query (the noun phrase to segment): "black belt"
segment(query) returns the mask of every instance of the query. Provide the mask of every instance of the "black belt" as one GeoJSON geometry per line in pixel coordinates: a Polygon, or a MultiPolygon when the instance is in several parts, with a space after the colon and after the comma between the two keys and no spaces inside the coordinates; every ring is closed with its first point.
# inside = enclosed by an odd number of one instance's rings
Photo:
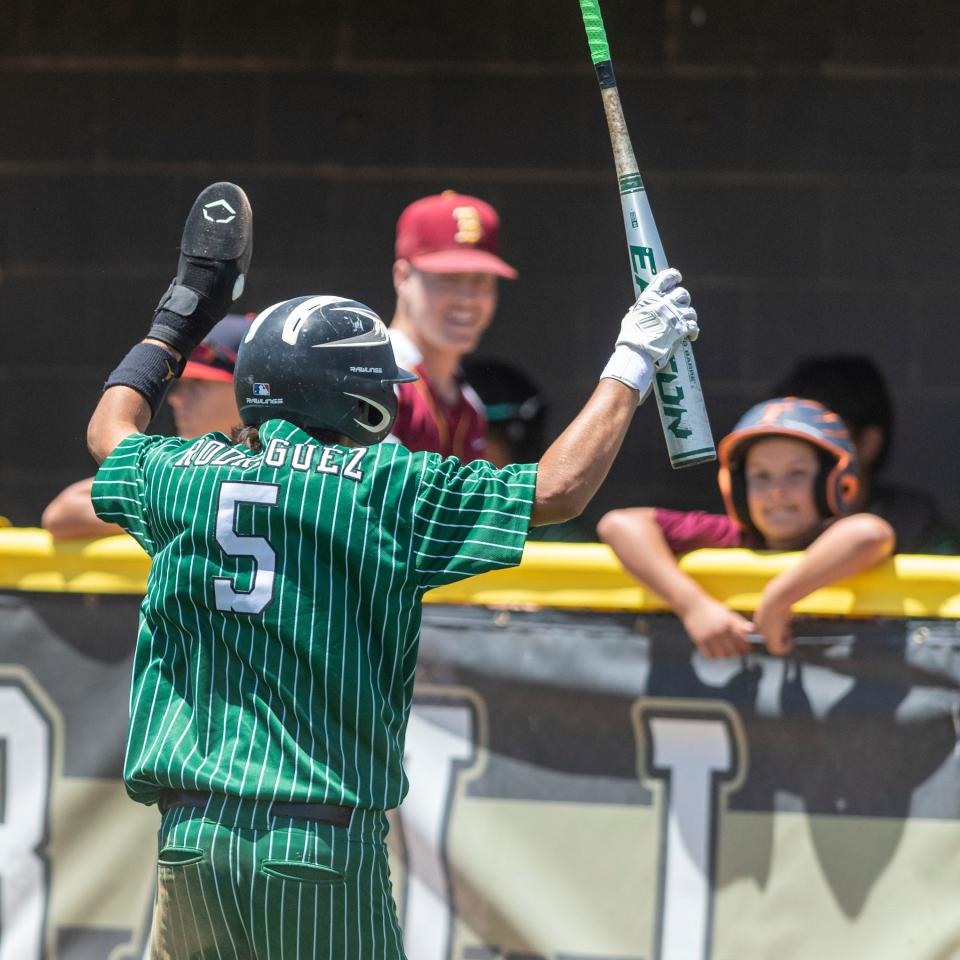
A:
{"type": "MultiPolygon", "coordinates": [[[[334,804],[283,802],[271,802],[269,806],[269,816],[276,817],[303,819],[345,828],[350,824],[354,808],[334,804]]],[[[161,814],[174,807],[186,807],[205,809],[215,795],[198,791],[176,790],[167,790],[162,793],[158,804],[161,814]]]]}

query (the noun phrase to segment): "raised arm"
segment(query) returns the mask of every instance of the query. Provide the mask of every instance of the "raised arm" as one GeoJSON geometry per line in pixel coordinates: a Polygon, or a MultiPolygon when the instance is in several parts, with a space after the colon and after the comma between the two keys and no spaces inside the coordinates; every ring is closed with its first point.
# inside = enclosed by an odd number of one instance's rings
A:
{"type": "Polygon", "coordinates": [[[182,372],[183,361],[242,294],[252,253],[252,212],[245,193],[234,184],[219,181],[203,190],[195,201],[186,220],[181,240],[177,273],[155,311],[147,337],[132,348],[107,380],[105,391],[89,423],[87,434],[88,448],[100,464],[127,435],[144,431],[162,402],[169,384],[182,372]]]}
{"type": "Polygon", "coordinates": [[[678,285],[681,277],[677,270],[664,270],[650,285],[624,317],[615,350],[602,374],[600,383],[580,413],[547,450],[540,462],[531,522],[534,526],[561,522],[579,515],[603,482],[621,445],[636,408],[649,392],[654,372],[666,364],[680,340],[697,336],[696,313],[690,306],[689,293],[678,285]]]}
{"type": "Polygon", "coordinates": [[[702,654],[710,658],[730,657],[749,650],[747,637],[754,627],[749,621],[710,596],[690,577],[680,569],[656,518],[656,510],[652,508],[630,508],[611,511],[602,518],[597,528],[599,536],[612,548],[628,573],[660,596],[680,618],[688,634],[702,654]]]}
{"type": "MultiPolygon", "coordinates": [[[[150,403],[142,393],[128,386],[116,384],[105,390],[88,424],[87,435],[87,446],[96,461],[101,464],[121,441],[130,434],[144,432],[152,419],[153,413],[150,403]]],[[[151,344],[164,350],[170,349],[154,341],[145,340],[141,344],[151,344]]],[[[172,364],[179,355],[170,350],[172,364]]]]}
{"type": "Polygon", "coordinates": [[[793,644],[790,635],[790,606],[815,590],[868,569],[889,557],[895,549],[895,535],[891,526],[884,520],[872,514],[857,514],[836,520],[806,550],[798,563],[771,580],[765,588],[754,621],[770,652],[778,654],[788,652],[793,644]]]}
{"type": "Polygon", "coordinates": [[[582,410],[548,449],[540,460],[531,524],[535,526],[561,522],[579,515],[603,482],[620,448],[627,429],[638,406],[639,392],[614,379],[602,379],[582,410]]]}

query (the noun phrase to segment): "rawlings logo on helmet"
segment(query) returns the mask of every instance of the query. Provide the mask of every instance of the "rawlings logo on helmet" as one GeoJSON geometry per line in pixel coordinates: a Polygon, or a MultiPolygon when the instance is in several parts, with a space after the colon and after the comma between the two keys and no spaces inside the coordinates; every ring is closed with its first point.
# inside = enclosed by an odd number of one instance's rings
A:
{"type": "Polygon", "coordinates": [[[796,397],[779,397],[756,405],[744,414],[730,433],[721,440],[718,446],[719,469],[718,478],[727,514],[744,529],[752,526],[747,505],[746,484],[743,470],[746,453],[751,443],[760,438],[779,436],[803,440],[827,454],[832,464],[821,469],[815,485],[815,501],[822,516],[844,516],[851,512],[859,491],[858,465],[852,440],[841,418],[818,402],[796,397]]]}

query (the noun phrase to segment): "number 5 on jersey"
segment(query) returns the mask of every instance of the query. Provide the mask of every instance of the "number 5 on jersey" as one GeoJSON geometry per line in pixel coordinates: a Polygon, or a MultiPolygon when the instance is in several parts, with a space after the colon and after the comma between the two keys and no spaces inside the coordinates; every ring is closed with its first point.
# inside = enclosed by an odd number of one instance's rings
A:
{"type": "Polygon", "coordinates": [[[224,482],[220,486],[216,520],[216,540],[227,556],[251,558],[254,564],[253,582],[250,591],[240,591],[235,588],[236,580],[226,577],[213,577],[216,608],[220,611],[253,614],[260,614],[273,600],[276,560],[276,552],[265,538],[240,534],[237,530],[239,507],[243,504],[274,506],[278,503],[279,489],[278,485],[250,482],[224,482]]]}

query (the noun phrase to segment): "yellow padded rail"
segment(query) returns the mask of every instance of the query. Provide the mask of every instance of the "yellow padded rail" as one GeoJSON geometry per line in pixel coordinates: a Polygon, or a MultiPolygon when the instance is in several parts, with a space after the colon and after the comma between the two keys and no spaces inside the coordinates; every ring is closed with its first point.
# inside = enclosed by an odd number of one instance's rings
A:
{"type": "MultiPolygon", "coordinates": [[[[606,546],[598,544],[530,543],[525,550],[523,562],[518,568],[491,573],[432,591],[426,597],[427,602],[515,607],[548,607],[613,611],[653,611],[666,609],[659,597],[629,578],[606,546]]],[[[150,560],[132,539],[124,535],[95,540],[56,542],[42,529],[0,529],[0,589],[36,592],[143,594],[150,560]]],[[[817,591],[795,606],[796,612],[824,616],[875,616],[960,618],[960,558],[902,555],[869,572],[817,591]]],[[[794,553],[757,553],[746,550],[699,550],[684,557],[680,565],[712,595],[739,610],[755,611],[765,582],[800,558],[794,553]]]]}

